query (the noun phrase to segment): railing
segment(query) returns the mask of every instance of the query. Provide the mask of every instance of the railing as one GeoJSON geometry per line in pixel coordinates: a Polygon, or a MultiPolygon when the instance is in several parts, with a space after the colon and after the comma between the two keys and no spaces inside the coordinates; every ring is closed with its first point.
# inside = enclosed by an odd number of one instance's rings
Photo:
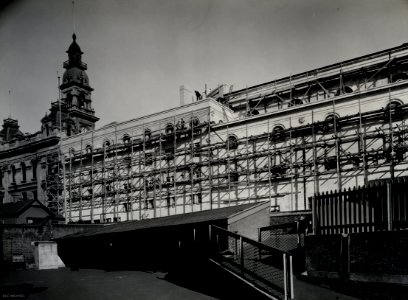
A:
{"type": "Polygon", "coordinates": [[[304,246],[304,237],[308,234],[310,222],[307,218],[303,220],[294,222],[268,226],[259,228],[258,235],[258,241],[262,243],[277,249],[284,251],[291,251],[300,248],[304,246]]]}
{"type": "Polygon", "coordinates": [[[313,230],[315,234],[331,234],[346,233],[388,231],[403,229],[408,229],[408,195],[406,191],[406,186],[408,183],[408,177],[402,177],[386,181],[380,181],[366,186],[345,190],[340,192],[332,191],[316,195],[311,199],[312,203],[313,219],[313,230]]]}
{"type": "MultiPolygon", "coordinates": [[[[68,68],[71,67],[70,61],[68,60],[63,62],[63,66],[64,68],[68,68]]],[[[82,62],[79,62],[80,67],[81,67],[85,70],[87,70],[87,64],[82,62]]],[[[76,64],[74,63],[72,65],[73,66],[76,64]]]]}
{"type": "Polygon", "coordinates": [[[294,292],[293,287],[292,256],[288,253],[239,235],[216,226],[210,225],[210,258],[217,263],[229,271],[252,284],[260,290],[267,294],[279,299],[293,299],[294,292]]]}

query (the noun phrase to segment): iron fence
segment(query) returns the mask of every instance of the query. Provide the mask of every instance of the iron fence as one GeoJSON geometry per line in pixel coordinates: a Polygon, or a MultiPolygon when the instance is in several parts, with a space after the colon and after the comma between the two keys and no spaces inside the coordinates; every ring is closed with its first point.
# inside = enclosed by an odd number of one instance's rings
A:
{"type": "Polygon", "coordinates": [[[210,230],[211,258],[229,271],[248,281],[264,292],[279,299],[293,299],[293,285],[292,256],[288,253],[242,236],[216,226],[210,225],[210,230]]]}
{"type": "Polygon", "coordinates": [[[408,228],[408,194],[405,187],[408,183],[408,177],[402,177],[391,180],[379,181],[366,186],[340,191],[332,191],[316,195],[311,198],[312,203],[313,223],[313,231],[317,234],[328,234],[349,233],[400,230],[408,228]]]}

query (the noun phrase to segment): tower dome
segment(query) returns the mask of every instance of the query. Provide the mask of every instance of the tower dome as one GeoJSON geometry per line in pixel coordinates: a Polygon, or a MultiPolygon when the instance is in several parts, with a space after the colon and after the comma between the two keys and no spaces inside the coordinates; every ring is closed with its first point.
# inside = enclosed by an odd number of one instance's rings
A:
{"type": "Polygon", "coordinates": [[[82,55],[83,53],[80,48],[76,41],[76,35],[75,33],[72,35],[73,41],[66,52],[69,54],[78,54],[82,55]]]}
{"type": "Polygon", "coordinates": [[[80,69],[76,67],[72,67],[72,68],[66,70],[63,75],[62,78],[62,84],[66,84],[72,82],[78,83],[84,86],[89,86],[89,80],[88,76],[85,71],[80,69]]]}

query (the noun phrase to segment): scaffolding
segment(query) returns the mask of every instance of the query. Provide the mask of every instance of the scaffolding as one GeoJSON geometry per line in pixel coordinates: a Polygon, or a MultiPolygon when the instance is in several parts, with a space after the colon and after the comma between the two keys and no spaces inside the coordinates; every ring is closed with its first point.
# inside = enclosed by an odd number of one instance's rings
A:
{"type": "Polygon", "coordinates": [[[226,95],[222,105],[228,105],[237,112],[244,112],[245,118],[235,122],[215,125],[211,117],[211,110],[199,115],[193,111],[187,121],[175,115],[171,122],[157,121],[155,125],[145,124],[125,129],[110,130],[108,135],[81,139],[79,150],[63,149],[65,173],[67,221],[104,222],[138,220],[264,200],[271,202],[271,211],[279,211],[286,204],[285,210],[292,211],[310,209],[307,198],[328,186],[340,188],[362,184],[378,178],[400,176],[405,174],[407,153],[406,134],[408,129],[405,123],[408,106],[392,97],[393,91],[403,91],[408,78],[406,57],[394,57],[390,54],[388,60],[379,59],[376,63],[354,69],[342,65],[337,72],[323,78],[318,71],[307,75],[307,82],[299,83],[299,78],[290,76],[290,86],[283,88],[275,83],[266,85],[261,93],[250,91],[226,95]],[[368,97],[367,93],[380,94],[374,100],[370,98],[370,105],[388,104],[375,109],[362,109],[362,97],[368,97]],[[347,109],[337,103],[350,97],[358,109],[352,113],[339,115],[347,109]],[[283,106],[288,106],[287,115],[280,118],[278,122],[268,109],[282,110],[283,106]],[[310,111],[296,112],[297,106],[309,103],[310,111]],[[324,108],[315,109],[312,105],[325,102],[324,108]],[[259,109],[263,104],[265,115],[260,114],[259,109]],[[300,125],[293,125],[295,115],[300,125]]]}

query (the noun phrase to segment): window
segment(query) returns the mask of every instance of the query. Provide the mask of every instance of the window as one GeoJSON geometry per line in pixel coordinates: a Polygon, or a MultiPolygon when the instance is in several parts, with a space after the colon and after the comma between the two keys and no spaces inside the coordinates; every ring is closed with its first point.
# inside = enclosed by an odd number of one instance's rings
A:
{"type": "Polygon", "coordinates": [[[200,123],[198,118],[196,117],[192,117],[190,121],[190,127],[193,128],[198,126],[199,124],[200,123]]]}
{"type": "Polygon", "coordinates": [[[339,117],[337,114],[331,113],[333,114],[330,114],[326,117],[325,122],[324,131],[327,132],[331,132],[335,130],[335,129],[338,130],[339,128],[339,120],[338,122],[339,117]]]}
{"type": "Polygon", "coordinates": [[[172,123],[168,123],[166,126],[165,132],[166,134],[170,134],[174,133],[174,125],[172,123]]]}
{"type": "Polygon", "coordinates": [[[86,153],[87,154],[91,154],[92,152],[92,146],[91,145],[87,145],[85,149],[86,153]]]}
{"type": "Polygon", "coordinates": [[[144,132],[144,139],[145,141],[149,141],[151,138],[151,136],[152,134],[150,129],[145,129],[144,132]]]}
{"type": "Polygon", "coordinates": [[[276,142],[283,141],[286,139],[286,136],[284,127],[280,125],[277,126],[276,125],[272,131],[272,135],[271,137],[272,141],[276,142]]]}
{"type": "Polygon", "coordinates": [[[24,162],[22,162],[21,165],[22,177],[22,181],[25,182],[26,182],[26,166],[24,162]]]}
{"type": "Polygon", "coordinates": [[[126,145],[130,145],[131,140],[129,135],[127,134],[124,135],[122,141],[123,139],[123,144],[126,145]]]}
{"type": "Polygon", "coordinates": [[[228,137],[227,144],[227,149],[230,150],[234,150],[238,148],[238,140],[237,136],[233,135],[229,135],[228,137]]]}
{"type": "Polygon", "coordinates": [[[152,165],[153,163],[153,154],[151,153],[145,153],[145,165],[152,165]]]}
{"type": "Polygon", "coordinates": [[[16,183],[16,177],[15,179],[16,173],[16,169],[14,165],[11,166],[12,176],[12,183],[16,183]]]}
{"type": "Polygon", "coordinates": [[[49,136],[49,132],[50,134],[49,129],[49,125],[47,124],[45,124],[45,128],[46,136],[49,136]]]}
{"type": "Polygon", "coordinates": [[[37,177],[37,163],[34,161],[32,161],[32,177],[34,181],[37,177]]]}
{"type": "Polygon", "coordinates": [[[403,72],[399,73],[398,73],[392,76],[392,82],[400,82],[408,79],[408,74],[403,72]]]}
{"type": "Polygon", "coordinates": [[[326,157],[324,163],[325,170],[329,171],[330,170],[336,170],[337,168],[337,160],[335,156],[328,156],[330,157],[326,157]]]}
{"type": "Polygon", "coordinates": [[[339,96],[344,94],[348,94],[353,92],[353,89],[351,87],[347,86],[343,86],[343,87],[337,90],[335,96],[339,96]]]}

